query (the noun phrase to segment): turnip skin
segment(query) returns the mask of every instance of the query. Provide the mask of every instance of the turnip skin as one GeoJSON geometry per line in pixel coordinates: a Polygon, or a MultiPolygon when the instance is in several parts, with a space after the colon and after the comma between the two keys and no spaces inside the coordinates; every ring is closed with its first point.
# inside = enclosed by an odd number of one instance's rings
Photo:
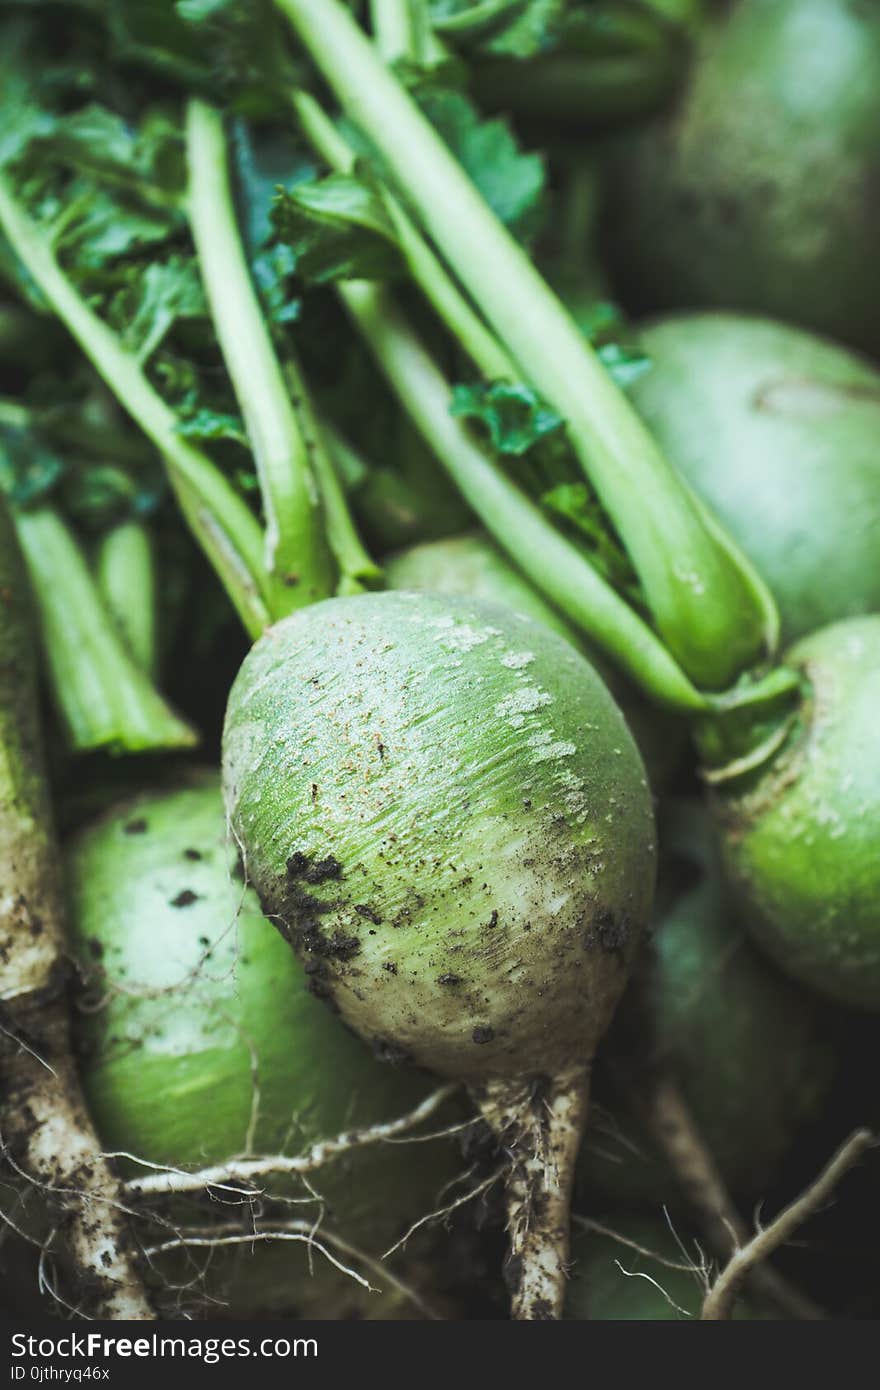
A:
{"type": "Polygon", "coordinates": [[[639,338],[653,365],[632,386],[630,396],[670,459],[713,510],[770,585],[779,607],[784,637],[790,642],[827,624],[880,609],[880,567],[876,559],[880,525],[880,372],[856,354],[804,331],[768,320],[734,314],[679,314],[646,325],[639,338]]]}
{"type": "Polygon", "coordinates": [[[650,906],[655,868],[653,817],[644,769],[622,716],[595,672],[565,641],[542,626],[499,606],[452,596],[390,592],[327,601],[269,629],[247,657],[231,693],[224,736],[224,791],[231,825],[264,908],[295,947],[315,986],[378,1051],[472,1083],[560,1072],[589,1060],[613,1013],[650,906]]]}
{"type": "MultiPolygon", "coordinates": [[[[429,541],[392,554],[383,565],[389,588],[424,592],[453,593],[497,603],[502,603],[557,632],[573,645],[580,646],[577,634],[563,616],[535,590],[526,578],[519,573],[487,534],[477,531],[435,541],[429,541]]],[[[607,674],[591,653],[589,658],[607,683],[607,674]]]]}
{"type": "MultiPolygon", "coordinates": [[[[432,1089],[427,1078],[381,1066],[305,989],[300,969],[235,873],[235,856],[227,840],[219,775],[209,772],[189,786],[141,796],[118,806],[71,841],[67,858],[72,952],[103,1007],[78,1013],[77,1030],[84,1089],[104,1144],[159,1164],[204,1166],[244,1153],[296,1153],[343,1130],[403,1115],[432,1089]],[[254,1119],[255,1084],[258,1088],[257,1123],[254,1119]]],[[[419,1145],[418,1164],[405,1145],[369,1147],[337,1159],[311,1179],[328,1204],[327,1225],[375,1256],[434,1206],[438,1190],[462,1165],[454,1144],[448,1142],[419,1145]]],[[[317,1317],[389,1315],[395,1296],[371,1296],[315,1255],[313,1278],[303,1246],[262,1244],[214,1254],[208,1268],[208,1292],[230,1303],[233,1314],[279,1310],[317,1317]]],[[[159,1269],[179,1275],[179,1265],[166,1259],[159,1269]]]]}
{"type": "Polygon", "coordinates": [[[878,214],[876,154],[880,133],[880,10],[855,0],[737,0],[724,6],[706,35],[682,98],[669,112],[619,143],[610,165],[607,247],[625,303],[638,311],[709,307],[749,310],[781,317],[876,353],[880,345],[880,284],[875,270],[878,214]]]}
{"type": "Polygon", "coordinates": [[[880,708],[880,616],[866,616],[831,625],[795,644],[785,660],[802,671],[809,688],[798,723],[782,753],[761,773],[717,786],[713,808],[721,830],[725,869],[738,892],[749,926],[758,941],[787,973],[840,1004],[872,1010],[880,1009],[880,766],[877,713],[880,708]]]}
{"type": "Polygon", "coordinates": [[[677,716],[648,705],[628,682],[518,572],[487,534],[475,532],[413,546],[390,556],[384,562],[385,577],[390,588],[460,594],[504,604],[558,632],[587,657],[610,690],[621,709],[645,763],[652,789],[657,793],[670,783],[684,760],[687,740],[686,724],[677,716]]]}
{"type": "MultiPolygon", "coordinates": [[[[749,938],[742,915],[733,909],[704,807],[694,800],[667,804],[660,824],[661,862],[651,955],[637,986],[623,1000],[616,1022],[603,1047],[603,1073],[613,1077],[632,1070],[631,1052],[647,1047],[651,1060],[671,1073],[730,1192],[755,1200],[766,1193],[798,1134],[819,1117],[834,1075],[834,1052],[824,1034],[825,1015],[812,995],[797,988],[749,938]]],[[[592,1146],[588,1139],[579,1164],[579,1184],[584,1196],[599,1191],[620,1200],[643,1204],[679,1200],[677,1183],[623,1097],[605,1096],[597,1086],[627,1141],[617,1145],[612,1135],[599,1135],[592,1146]]]]}

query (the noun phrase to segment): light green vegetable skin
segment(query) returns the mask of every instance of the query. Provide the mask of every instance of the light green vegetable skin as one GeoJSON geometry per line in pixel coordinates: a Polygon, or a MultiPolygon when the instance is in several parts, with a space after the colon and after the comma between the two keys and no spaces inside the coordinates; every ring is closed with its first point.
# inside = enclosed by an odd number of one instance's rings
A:
{"type": "MultiPolygon", "coordinates": [[[[733,911],[705,811],[696,801],[671,803],[661,820],[660,904],[654,926],[654,951],[645,992],[621,1004],[620,1029],[613,1029],[604,1048],[607,1071],[613,1078],[625,1061],[629,1038],[646,1043],[680,1086],[701,1135],[731,1192],[753,1199],[766,1193],[798,1134],[821,1114],[834,1074],[834,1055],[826,1037],[823,1015],[809,995],[795,987],[751,942],[745,930],[746,914],[733,911]]],[[[675,1181],[630,1110],[625,1093],[601,1097],[615,1114],[614,1132],[588,1136],[579,1167],[580,1190],[585,1198],[597,1191],[638,1203],[674,1202],[679,1194],[675,1181]]]]}
{"type": "Polygon", "coordinates": [[[798,323],[872,352],[880,350],[880,278],[876,273],[876,231],[878,219],[877,147],[880,140],[880,8],[860,0],[727,0],[707,30],[683,94],[667,112],[620,142],[612,163],[606,246],[627,306],[641,311],[688,307],[750,310],[798,323]]]}
{"type": "Polygon", "coordinates": [[[743,779],[718,787],[713,806],[724,832],[723,847],[726,869],[739,894],[750,929],[786,972],[842,1004],[880,1010],[880,793],[877,710],[880,706],[880,616],[872,615],[831,625],[795,644],[786,660],[804,673],[808,694],[788,743],[763,776],[743,779]]]}
{"type": "Polygon", "coordinates": [[[718,313],[676,315],[645,326],[639,337],[652,365],[631,387],[630,396],[665,452],[735,538],[769,584],[778,603],[784,637],[791,641],[828,623],[880,609],[880,565],[877,560],[880,515],[880,372],[858,355],[804,331],[764,319],[718,313]]]}
{"type": "Polygon", "coordinates": [[[657,792],[671,779],[683,759],[686,742],[686,726],[681,718],[649,706],[619,672],[615,671],[529,583],[485,534],[473,533],[417,545],[388,558],[383,564],[387,582],[390,588],[460,594],[505,604],[559,633],[583,653],[600,674],[620,706],[646,764],[652,788],[657,792]]]}
{"type": "MultiPolygon", "coordinates": [[[[262,916],[254,894],[237,878],[225,829],[218,775],[209,774],[185,789],[143,796],[116,809],[76,838],[67,855],[73,951],[103,1006],[76,1015],[83,1084],[101,1137],[108,1149],[122,1149],[154,1163],[199,1167],[248,1153],[295,1153],[347,1129],[405,1115],[435,1084],[424,1076],[383,1066],[307,992],[301,971],[286,946],[262,916]]],[[[448,1141],[418,1145],[418,1161],[406,1145],[379,1145],[336,1158],[309,1179],[328,1205],[324,1225],[372,1255],[379,1255],[414,1221],[434,1208],[439,1189],[461,1166],[456,1147],[448,1141]]],[[[306,1247],[284,1242],[213,1252],[205,1287],[238,1315],[274,1311],[317,1317],[411,1315],[386,1282],[372,1277],[386,1292],[372,1295],[335,1270],[316,1251],[311,1275],[306,1247]]],[[[194,1250],[195,1263],[166,1257],[157,1266],[159,1277],[191,1283],[204,1251],[194,1250]]],[[[240,1207],[189,1211],[189,1220],[235,1219],[240,1207]]],[[[303,1186],[280,1178],[266,1180],[267,1190],[307,1197],[303,1186]]],[[[316,1218],[317,1203],[285,1209],[288,1216],[316,1218]]]]}
{"type": "Polygon", "coordinates": [[[652,897],[655,851],[651,804],[644,768],[621,714],[589,664],[555,633],[503,607],[458,597],[388,592],[320,603],[269,630],[247,656],[230,696],[224,738],[224,785],[228,814],[265,909],[293,945],[313,979],[350,1025],[384,1051],[473,1084],[495,1077],[554,1075],[589,1059],[617,1003],[652,897]]]}

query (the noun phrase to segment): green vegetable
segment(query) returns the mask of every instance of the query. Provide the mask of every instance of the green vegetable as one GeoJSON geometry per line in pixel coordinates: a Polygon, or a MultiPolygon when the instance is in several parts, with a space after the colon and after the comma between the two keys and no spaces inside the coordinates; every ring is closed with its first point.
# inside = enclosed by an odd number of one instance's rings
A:
{"type": "Polygon", "coordinates": [[[877,711],[880,694],[880,616],[866,616],[831,625],[798,642],[788,653],[787,661],[802,672],[807,694],[786,743],[773,762],[759,774],[737,778],[717,786],[713,809],[722,829],[725,866],[744,906],[744,922],[785,971],[831,999],[856,1007],[880,1009],[880,794],[877,711]]]}
{"type": "Polygon", "coordinates": [[[675,1180],[659,1159],[631,1101],[639,1093],[638,1058],[633,1072],[633,1049],[671,1073],[729,1190],[751,1198],[764,1196],[798,1135],[821,1114],[834,1075],[834,1053],[825,1036],[827,1023],[821,1011],[756,949],[746,932],[747,914],[734,912],[705,813],[696,801],[667,805],[661,824],[661,865],[653,943],[642,989],[626,998],[602,1053],[602,1067],[612,1084],[611,1093],[598,1092],[614,1114],[615,1124],[586,1145],[578,1170],[584,1195],[599,1189],[619,1199],[646,1203],[679,1198],[675,1180]]]}
{"type": "MultiPolygon", "coordinates": [[[[416,1074],[385,1068],[310,995],[297,964],[235,872],[235,857],[225,831],[218,776],[207,772],[182,788],[142,795],[118,806],[74,839],[66,853],[72,946],[92,998],[100,1003],[77,1014],[77,1039],[84,1090],[104,1145],[153,1164],[200,1168],[244,1155],[297,1154],[340,1132],[403,1116],[428,1094],[430,1083],[416,1074]]],[[[370,1314],[395,1307],[393,1285],[382,1299],[342,1276],[315,1250],[312,1277],[307,1246],[279,1242],[216,1250],[206,1263],[197,1249],[162,1256],[153,1274],[162,1284],[196,1283],[189,1296],[197,1309],[206,1297],[230,1302],[233,1312],[327,1317],[370,1314]],[[204,1262],[204,1280],[194,1278],[204,1262]]],[[[406,1145],[376,1145],[342,1155],[311,1174],[308,1183],[327,1205],[326,1225],[375,1257],[434,1207],[439,1188],[457,1169],[454,1144],[420,1144],[418,1163],[406,1145]]],[[[299,1178],[262,1179],[271,1229],[271,1193],[305,1200],[306,1206],[276,1207],[276,1214],[317,1217],[321,1206],[299,1178]]],[[[242,1208],[223,1205],[209,1214],[176,1198],[175,1225],[228,1226],[242,1208]]],[[[122,1165],[129,1177],[145,1175],[144,1166],[127,1161],[122,1165]]]]}
{"type": "Polygon", "coordinates": [[[878,193],[874,172],[880,129],[880,13],[874,5],[844,0],[736,0],[718,7],[718,16],[706,33],[685,92],[671,111],[619,143],[611,164],[606,244],[626,304],[641,311],[695,307],[750,310],[798,323],[875,352],[880,346],[880,285],[875,270],[878,193]]]}
{"type": "Polygon", "coordinates": [[[131,654],[147,673],[153,675],[157,664],[156,603],[156,575],[150,535],[145,526],[131,520],[118,523],[100,538],[95,565],[97,583],[102,596],[131,654]]]}
{"type": "Polygon", "coordinates": [[[622,717],[590,665],[557,635],[503,607],[449,596],[385,593],[313,606],[298,620],[275,626],[247,657],[231,693],[224,737],[224,781],[229,815],[260,898],[348,1023],[383,1046],[439,1073],[470,1080],[560,1069],[590,1052],[610,1019],[650,899],[653,871],[652,818],[643,769],[622,717]]]}
{"type": "Polygon", "coordinates": [[[52,691],[72,748],[81,752],[104,748],[115,753],[190,748],[198,741],[195,731],[171,709],[151,683],[145,668],[138,664],[112,620],[74,535],[51,507],[18,512],[15,524],[38,605],[44,652],[51,677],[52,691]]]}
{"type": "Polygon", "coordinates": [[[224,789],[230,822],[265,910],[293,946],[313,982],[349,1024],[380,1051],[464,1081],[522,1159],[512,1168],[511,1198],[524,1217],[540,1189],[545,1204],[522,1235],[514,1228],[513,1304],[521,1317],[553,1316],[565,1255],[570,1169],[585,1120],[586,1067],[618,1001],[650,905],[654,872],[653,817],[644,769],[621,714],[588,663],[559,635],[503,606],[451,596],[389,592],[318,604],[270,630],[248,655],[231,692],[224,735],[224,789]],[[536,1152],[531,1117],[539,1075],[548,1132],[536,1152]],[[555,1171],[548,1174],[544,1143],[553,1147],[555,1171]]]}
{"type": "Polygon", "coordinates": [[[386,579],[390,588],[458,594],[505,604],[556,631],[584,653],[605,681],[621,708],[649,772],[651,785],[655,790],[667,783],[683,758],[685,731],[683,721],[650,708],[605,660],[585,642],[508,561],[488,537],[477,533],[416,546],[390,557],[385,566],[386,579]]]}
{"type": "MultiPolygon", "coordinates": [[[[627,550],[659,634],[689,677],[712,690],[727,685],[774,640],[772,601],[726,537],[710,525],[693,498],[666,463],[575,324],[502,223],[497,220],[461,166],[394,77],[384,67],[361,29],[339,0],[278,0],[278,5],[350,117],[376,149],[391,180],[399,188],[504,347],[534,389],[566,420],[572,447],[627,550]]],[[[346,301],[364,317],[376,307],[359,304],[352,285],[346,301]]],[[[375,351],[389,344],[382,324],[373,323],[375,351]]]]}
{"type": "Polygon", "coordinates": [[[880,609],[880,566],[877,562],[877,536],[880,531],[880,372],[855,355],[802,331],[765,320],[717,314],[676,315],[649,325],[639,335],[652,367],[633,383],[629,394],[666,453],[743,548],[769,584],[778,603],[784,635],[791,641],[825,624],[880,609]]]}

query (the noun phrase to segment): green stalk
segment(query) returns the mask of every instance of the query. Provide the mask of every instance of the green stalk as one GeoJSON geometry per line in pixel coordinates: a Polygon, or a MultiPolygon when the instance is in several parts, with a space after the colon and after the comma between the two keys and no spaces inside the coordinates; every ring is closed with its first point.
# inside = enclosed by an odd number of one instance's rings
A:
{"type": "Polygon", "coordinates": [[[14,520],[37,602],[45,655],[54,697],[66,727],[72,748],[79,752],[101,749],[122,752],[191,748],[198,742],[194,730],[173,712],[126,649],[103,604],[85,558],[71,532],[51,507],[17,513],[14,520]]]}
{"type": "Polygon", "coordinates": [[[315,413],[298,365],[293,359],[288,359],[285,369],[292,397],[300,412],[304,436],[321,493],[324,511],[324,524],[328,544],[339,571],[336,593],[353,594],[382,585],[383,572],[366,550],[353,520],[343,488],[329,452],[330,446],[324,430],[315,413]]]}
{"type": "Polygon", "coordinates": [[[155,565],[149,532],[141,522],[126,520],[116,525],[102,535],[99,541],[94,566],[98,591],[128,650],[136,662],[151,678],[155,678],[157,670],[156,593],[155,565]]]}
{"type": "Polygon", "coordinates": [[[0,224],[12,247],[51,306],[118,400],[155,446],[165,462],[169,479],[190,529],[211,562],[250,635],[257,638],[267,624],[284,611],[285,591],[271,582],[262,564],[263,537],[259,523],[210,459],[179,436],[175,416],[150,383],[134,356],[83,300],[57,262],[43,234],[22,209],[5,180],[0,177],[0,224]]]}
{"type": "Polygon", "coordinates": [[[563,416],[582,465],[623,540],[638,575],[659,633],[692,679],[711,689],[723,688],[761,656],[771,632],[772,597],[762,588],[757,593],[752,579],[706,527],[691,492],[659,452],[650,434],[527,256],[492,213],[470,180],[394,76],[387,70],[348,10],[336,0],[276,0],[347,112],[370,139],[435,243],[529,380],[563,416]]]}
{"type": "Polygon", "coordinates": [[[367,342],[390,385],[422,435],[484,525],[538,589],[618,663],[655,701],[685,711],[708,710],[710,702],[694,688],[655,635],[568,541],[564,539],[514,483],[487,456],[464,427],[449,411],[450,385],[396,308],[387,290],[367,282],[347,282],[336,287],[344,305],[367,342]]]}
{"type": "Polygon", "coordinates": [[[292,405],[255,290],[239,234],[228,173],[228,156],[221,113],[198,99],[188,104],[186,125],[189,174],[188,213],[213,321],[253,451],[266,521],[265,569],[290,590],[289,610],[328,596],[332,589],[332,567],[326,547],[319,494],[299,419],[292,405]]]}
{"type": "MultiPolygon", "coordinates": [[[[383,203],[394,227],[400,249],[412,277],[455,338],[487,380],[517,380],[518,372],[513,361],[461,292],[397,198],[382,186],[383,203]]],[[[299,91],[293,94],[293,106],[304,134],[324,161],[337,172],[350,173],[355,163],[357,155],[311,94],[299,91]]]]}
{"type": "Polygon", "coordinates": [[[649,115],[664,103],[682,75],[686,53],[683,46],[666,43],[651,51],[596,57],[584,54],[560,53],[529,60],[526,70],[523,60],[484,62],[474,69],[474,88],[481,105],[492,109],[509,111],[517,115],[569,123],[600,123],[649,115]]]}
{"type": "Polygon", "coordinates": [[[411,56],[417,49],[419,38],[416,18],[411,0],[370,0],[370,12],[373,36],[384,61],[391,63],[401,58],[411,56]]]}

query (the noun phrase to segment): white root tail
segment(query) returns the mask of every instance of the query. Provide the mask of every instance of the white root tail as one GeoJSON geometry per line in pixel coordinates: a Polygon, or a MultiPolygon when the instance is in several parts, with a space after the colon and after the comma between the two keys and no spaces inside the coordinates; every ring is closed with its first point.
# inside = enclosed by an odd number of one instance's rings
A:
{"type": "Polygon", "coordinates": [[[736,1298],[746,1280],[761,1268],[764,1260],[793,1236],[799,1227],[822,1207],[841,1179],[878,1140],[869,1130],[857,1130],[846,1141],[815,1180],[801,1195],[779,1214],[769,1226],[760,1230],[744,1245],[737,1248],[706,1295],[701,1314],[702,1320],[726,1320],[731,1318],[736,1298]]]}
{"type": "MultiPolygon", "coordinates": [[[[2,1049],[4,1088],[3,1123],[0,1151],[16,1177],[36,1189],[47,1211],[55,1210],[64,1232],[64,1256],[85,1314],[111,1320],[154,1319],[137,1267],[137,1253],[126,1223],[119,1185],[103,1157],[82,1102],[67,1045],[67,1019],[62,997],[39,1002],[29,1029],[22,1028],[24,1010],[16,1010],[18,1027],[5,1030],[2,1049]]],[[[14,1016],[7,1000],[7,1017],[14,1016]]]]}
{"type": "Polygon", "coordinates": [[[589,1068],[579,1066],[551,1078],[491,1081],[474,1098],[510,1163],[505,1175],[509,1247],[504,1276],[511,1293],[511,1317],[515,1320],[553,1320],[562,1317],[570,1254],[570,1207],[575,1165],[587,1119],[589,1099],[589,1068]]]}

